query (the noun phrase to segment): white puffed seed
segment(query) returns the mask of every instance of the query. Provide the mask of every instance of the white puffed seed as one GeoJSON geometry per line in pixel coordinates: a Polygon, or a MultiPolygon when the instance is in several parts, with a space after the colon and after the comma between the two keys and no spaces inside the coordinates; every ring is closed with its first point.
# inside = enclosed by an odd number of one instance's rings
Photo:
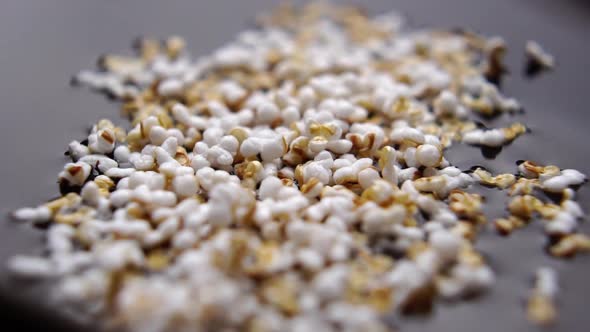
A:
{"type": "Polygon", "coordinates": [[[50,209],[45,206],[41,206],[34,208],[22,208],[17,210],[12,213],[13,217],[18,220],[31,222],[36,223],[42,223],[50,221],[52,215],[50,209]]]}
{"type": "Polygon", "coordinates": [[[79,160],[80,158],[90,154],[90,151],[88,147],[84,145],[77,141],[72,141],[68,146],[68,152],[70,157],[75,161],[79,160]]]}
{"type": "Polygon", "coordinates": [[[432,232],[429,236],[429,242],[433,248],[440,256],[444,261],[448,261],[454,259],[459,251],[461,244],[461,238],[453,233],[443,230],[437,230],[439,231],[432,232]]]}
{"type": "Polygon", "coordinates": [[[198,192],[199,188],[197,179],[194,175],[190,174],[184,174],[186,175],[181,175],[174,178],[173,183],[173,187],[176,194],[181,197],[189,197],[194,195],[198,192]]]}
{"type": "Polygon", "coordinates": [[[118,163],[114,160],[108,157],[101,155],[89,155],[82,157],[79,161],[87,164],[98,170],[103,173],[107,171],[112,168],[118,167],[118,163]]]}
{"type": "Polygon", "coordinates": [[[107,154],[113,151],[115,144],[115,135],[112,130],[107,128],[108,129],[103,129],[93,133],[88,136],[88,147],[90,152],[100,154],[107,154]]]}
{"type": "MultiPolygon", "coordinates": [[[[66,164],[63,171],[59,175],[60,180],[65,180],[69,185],[79,186],[83,185],[86,180],[89,176],[92,168],[89,164],[81,160],[76,163],[70,163],[66,164]]],[[[81,159],[86,158],[85,156],[81,159]]]]}
{"type": "Polygon", "coordinates": [[[85,184],[81,191],[81,196],[85,203],[86,203],[91,206],[97,207],[99,203],[100,195],[99,188],[97,184],[92,181],[85,184]]]}
{"type": "Polygon", "coordinates": [[[498,129],[484,130],[477,129],[466,133],[463,136],[463,142],[468,144],[477,145],[481,145],[491,147],[499,147],[503,145],[508,141],[502,131],[498,129]]]}
{"type": "Polygon", "coordinates": [[[417,162],[421,165],[428,167],[435,167],[439,166],[442,160],[442,153],[439,148],[431,144],[421,144],[416,150],[415,157],[417,162]]]}
{"type": "Polygon", "coordinates": [[[358,173],[358,181],[362,188],[366,189],[373,185],[374,182],[380,178],[379,172],[373,168],[365,168],[358,173]]]}
{"type": "Polygon", "coordinates": [[[41,278],[50,277],[55,274],[55,270],[51,261],[40,257],[26,256],[13,256],[8,262],[8,269],[12,272],[22,277],[33,278],[41,278]]]}
{"type": "Polygon", "coordinates": [[[586,176],[580,172],[576,170],[570,169],[561,170],[561,174],[550,178],[542,182],[542,186],[543,190],[551,192],[561,192],[567,188],[573,186],[582,184],[586,180],[586,176]]]}

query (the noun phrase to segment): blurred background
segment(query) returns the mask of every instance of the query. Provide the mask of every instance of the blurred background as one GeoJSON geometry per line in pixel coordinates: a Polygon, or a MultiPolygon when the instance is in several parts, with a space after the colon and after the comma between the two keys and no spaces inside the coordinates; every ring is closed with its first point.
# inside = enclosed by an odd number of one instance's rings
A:
{"type": "MultiPolygon", "coordinates": [[[[5,260],[16,253],[39,253],[42,249],[43,233],[27,225],[11,222],[7,216],[10,211],[25,205],[34,205],[59,194],[55,179],[65,160],[63,154],[69,141],[82,138],[91,124],[104,117],[119,118],[118,106],[97,93],[69,86],[70,77],[81,69],[93,68],[99,54],[111,52],[129,52],[132,40],[141,35],[161,38],[175,34],[185,37],[193,56],[206,54],[228,41],[238,32],[252,25],[256,15],[280,3],[268,0],[165,1],[151,0],[3,0],[0,15],[0,214],[0,319],[3,324],[16,323],[23,329],[76,330],[81,328],[58,317],[56,308],[46,308],[47,293],[43,285],[14,281],[5,271],[5,260]]],[[[517,159],[532,159],[576,169],[590,175],[590,159],[587,154],[588,124],[588,86],[590,14],[590,2],[582,0],[431,0],[333,1],[362,5],[373,15],[395,9],[406,15],[412,27],[470,28],[488,35],[503,36],[509,46],[507,63],[511,73],[502,87],[508,95],[516,97],[526,108],[525,122],[533,131],[508,147],[494,160],[485,159],[477,149],[467,148],[451,151],[462,167],[483,165],[494,171],[514,172],[517,159]],[[529,39],[537,40],[556,57],[558,65],[555,71],[531,80],[522,78],[524,44],[529,39]]],[[[492,234],[485,236],[479,244],[498,274],[498,281],[491,293],[470,302],[439,305],[431,316],[411,318],[401,324],[403,331],[537,331],[526,321],[522,305],[534,268],[545,264],[555,267],[560,274],[562,292],[559,299],[560,319],[553,331],[584,331],[590,325],[590,316],[586,312],[590,275],[590,257],[581,256],[569,261],[556,261],[543,254],[544,237],[538,229],[529,228],[506,239],[492,234]]],[[[588,190],[582,188],[579,201],[586,210],[590,208],[588,190]]]]}

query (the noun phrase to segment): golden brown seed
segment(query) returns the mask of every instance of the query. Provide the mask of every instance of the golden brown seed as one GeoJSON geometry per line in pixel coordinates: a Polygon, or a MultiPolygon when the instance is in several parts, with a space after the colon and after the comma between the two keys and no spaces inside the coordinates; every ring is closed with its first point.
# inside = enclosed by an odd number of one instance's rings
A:
{"type": "Polygon", "coordinates": [[[76,205],[80,203],[81,199],[79,195],[75,193],[69,193],[64,196],[49,202],[44,205],[49,208],[54,214],[62,208],[64,207],[68,207],[76,205]]]}
{"type": "Polygon", "coordinates": [[[84,206],[79,208],[76,212],[70,213],[63,213],[59,212],[55,214],[54,219],[55,222],[64,224],[73,225],[77,225],[89,219],[91,215],[94,210],[88,207],[84,206]]]}
{"type": "Polygon", "coordinates": [[[160,42],[154,39],[150,39],[144,38],[139,41],[139,49],[142,60],[143,60],[147,62],[152,61],[160,52],[160,42]]]}
{"type": "Polygon", "coordinates": [[[334,128],[332,124],[324,124],[312,123],[310,126],[310,133],[314,136],[321,136],[327,138],[332,136],[336,133],[336,129],[334,128]]]}
{"type": "Polygon", "coordinates": [[[532,194],[534,189],[538,187],[539,187],[539,183],[538,179],[519,178],[510,188],[509,193],[511,196],[518,195],[527,195],[532,194]]]}
{"type": "Polygon", "coordinates": [[[124,75],[134,72],[139,72],[143,70],[145,65],[142,59],[131,57],[116,55],[105,55],[100,60],[100,65],[108,71],[110,72],[117,73],[124,75]]]}
{"type": "Polygon", "coordinates": [[[473,241],[475,240],[477,232],[476,227],[473,223],[461,221],[458,224],[451,229],[452,232],[468,240],[473,241]]]}
{"type": "Polygon", "coordinates": [[[482,211],[482,205],[483,197],[477,194],[473,194],[458,190],[451,191],[449,198],[449,206],[452,211],[456,213],[459,218],[463,218],[477,222],[485,220],[482,211]]]}
{"type": "Polygon", "coordinates": [[[150,252],[147,256],[146,262],[147,266],[150,270],[157,271],[161,271],[167,267],[170,263],[170,259],[166,251],[157,249],[150,252]]]}
{"type": "Polygon", "coordinates": [[[525,226],[525,221],[524,221],[518,217],[512,215],[507,218],[499,218],[494,221],[494,225],[496,229],[500,234],[504,235],[508,235],[514,230],[525,226]]]}
{"type": "Polygon", "coordinates": [[[508,209],[510,213],[518,217],[520,217],[526,220],[530,219],[534,215],[532,214],[540,208],[543,204],[539,199],[533,196],[529,195],[524,195],[522,196],[517,196],[511,199],[508,206],[508,209]]]}
{"type": "Polygon", "coordinates": [[[479,179],[480,183],[487,186],[494,186],[499,188],[504,189],[514,184],[517,178],[512,174],[501,174],[496,176],[492,176],[489,172],[481,168],[477,168],[474,173],[479,179]]]}
{"type": "Polygon", "coordinates": [[[546,204],[541,204],[538,206],[536,211],[540,214],[540,216],[544,219],[550,220],[555,218],[558,213],[561,212],[561,207],[555,204],[548,203],[546,204]]]}
{"type": "Polygon", "coordinates": [[[288,278],[287,276],[276,276],[278,277],[273,277],[265,281],[261,286],[261,295],[264,300],[287,315],[295,315],[299,310],[299,304],[297,300],[297,286],[292,278],[288,278]]]}
{"type": "Polygon", "coordinates": [[[309,181],[301,186],[301,192],[305,194],[312,190],[316,185],[320,183],[319,179],[312,177],[309,181]]]}
{"type": "Polygon", "coordinates": [[[557,312],[554,304],[552,300],[546,296],[539,294],[533,294],[529,299],[527,303],[527,316],[528,320],[535,324],[542,325],[549,325],[555,322],[557,316],[557,312]]]}
{"type": "Polygon", "coordinates": [[[176,153],[174,159],[184,166],[189,166],[190,164],[190,159],[185,148],[180,146],[178,147],[177,148],[176,153]]]}
{"type": "Polygon", "coordinates": [[[513,140],[520,135],[526,132],[526,127],[520,123],[515,123],[510,126],[511,127],[503,128],[503,130],[505,138],[509,140],[513,140]]]}
{"type": "Polygon", "coordinates": [[[554,256],[559,257],[570,257],[575,255],[579,252],[586,252],[590,251],[590,239],[587,235],[581,234],[572,234],[566,236],[561,239],[554,245],[549,249],[550,253],[554,256]]]}
{"type": "Polygon", "coordinates": [[[534,175],[536,177],[540,176],[538,175],[551,176],[557,175],[560,173],[560,169],[556,166],[552,165],[544,166],[537,165],[537,164],[531,161],[525,161],[522,165],[523,168],[534,175]]]}
{"type": "Polygon", "coordinates": [[[166,40],[166,50],[168,57],[172,59],[176,59],[181,53],[184,49],[186,45],[184,39],[178,36],[173,36],[166,40]]]}
{"type": "Polygon", "coordinates": [[[480,253],[476,251],[472,245],[468,244],[463,246],[459,252],[458,259],[459,262],[470,265],[476,267],[482,266],[486,263],[480,253]]]}

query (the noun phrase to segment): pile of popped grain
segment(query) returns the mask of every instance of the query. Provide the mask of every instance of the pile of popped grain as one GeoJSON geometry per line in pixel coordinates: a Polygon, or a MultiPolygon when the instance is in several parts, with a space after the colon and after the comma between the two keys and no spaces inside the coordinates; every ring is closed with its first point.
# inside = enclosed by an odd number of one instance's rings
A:
{"type": "MultiPolygon", "coordinates": [[[[429,307],[438,299],[457,299],[482,292],[494,285],[494,273],[475,246],[477,234],[491,224],[503,235],[536,220],[544,224],[552,256],[570,256],[590,249],[590,239],[576,230],[583,213],[575,199],[574,188],[585,182],[586,176],[577,171],[523,161],[513,174],[492,174],[484,169],[460,170],[445,158],[445,150],[455,143],[500,148],[527,132],[521,123],[491,130],[477,125],[477,117],[517,112],[521,107],[515,99],[503,95],[494,83],[504,72],[502,59],[506,46],[500,37],[488,38],[470,32],[404,29],[400,16],[393,13],[370,19],[357,8],[314,4],[300,8],[284,7],[260,19],[260,28],[241,32],[236,39],[207,56],[191,59],[181,38],[175,36],[162,42],[145,38],[139,42],[137,56],[104,55],[98,71],[82,71],[75,81],[115,96],[131,123],[130,131],[114,125],[110,120],[100,120],[86,139],[69,143],[70,162],[58,176],[62,197],[37,207],[20,209],[13,214],[17,219],[48,224],[46,256],[15,256],[8,264],[21,277],[40,277],[52,280],[52,298],[68,309],[109,326],[134,331],[389,331],[383,316],[393,313],[412,313],[429,307]],[[483,197],[469,190],[478,185],[496,187],[510,197],[505,218],[486,221],[483,197]],[[544,192],[560,197],[560,201],[549,200],[544,192]]],[[[557,277],[551,269],[541,267],[526,310],[531,321],[550,323],[556,316],[557,277]]]]}

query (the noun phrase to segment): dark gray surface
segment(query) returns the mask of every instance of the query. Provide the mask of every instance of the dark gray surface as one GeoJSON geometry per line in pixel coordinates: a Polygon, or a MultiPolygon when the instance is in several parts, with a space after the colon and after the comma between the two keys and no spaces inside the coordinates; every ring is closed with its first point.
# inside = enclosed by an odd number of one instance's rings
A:
{"type": "MultiPolygon", "coordinates": [[[[248,24],[257,13],[274,5],[275,1],[115,1],[3,0],[0,12],[0,136],[1,164],[0,211],[3,215],[23,205],[34,205],[58,194],[55,178],[65,159],[62,154],[70,140],[82,138],[87,127],[101,117],[118,118],[117,105],[90,91],[68,87],[70,75],[81,69],[92,67],[98,54],[128,50],[132,39],[141,35],[164,37],[174,33],[185,36],[194,55],[203,54],[220,46],[248,24]]],[[[395,8],[407,14],[414,26],[469,27],[484,33],[503,36],[509,44],[508,65],[513,74],[505,81],[504,90],[521,101],[528,110],[525,118],[533,133],[520,138],[492,161],[484,159],[478,149],[466,147],[450,151],[460,167],[469,167],[475,164],[484,165],[495,171],[514,172],[517,159],[531,159],[575,168],[590,175],[590,159],[588,155],[588,88],[590,8],[585,1],[532,0],[528,1],[501,0],[489,1],[460,0],[440,1],[382,1],[363,3],[373,14],[395,8]],[[536,39],[556,56],[558,63],[557,71],[530,81],[521,77],[524,43],[528,38],[536,39]]],[[[590,273],[590,257],[582,256],[570,261],[558,261],[543,254],[544,237],[537,225],[506,239],[490,234],[484,235],[478,246],[488,255],[498,275],[498,282],[490,293],[472,302],[456,304],[439,304],[432,317],[411,319],[402,323],[404,331],[537,331],[525,321],[522,305],[532,271],[541,264],[549,264],[559,271],[563,290],[560,296],[560,321],[552,331],[588,331],[590,316],[586,311],[590,273]]],[[[46,328],[53,327],[44,317],[15,306],[12,297],[33,299],[28,308],[40,308],[47,295],[36,288],[14,283],[3,271],[0,277],[0,318],[12,321],[26,319],[46,328]]],[[[42,234],[28,226],[4,220],[0,221],[0,266],[14,253],[40,252],[42,234]]],[[[580,197],[583,207],[589,209],[587,189],[583,188],[580,197]]],[[[488,201],[498,200],[494,191],[487,190],[488,201]]]]}

